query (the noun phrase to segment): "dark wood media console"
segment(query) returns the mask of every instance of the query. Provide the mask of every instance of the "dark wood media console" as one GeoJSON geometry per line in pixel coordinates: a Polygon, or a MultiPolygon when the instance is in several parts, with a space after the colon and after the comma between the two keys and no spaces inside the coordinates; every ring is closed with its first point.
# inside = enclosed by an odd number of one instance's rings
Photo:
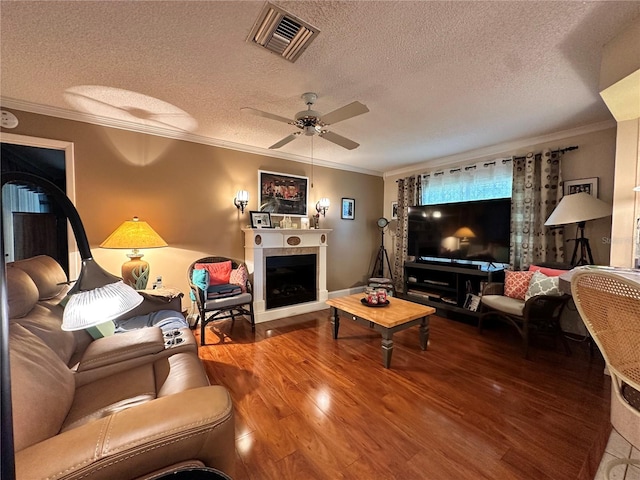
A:
{"type": "Polygon", "coordinates": [[[477,318],[480,312],[464,307],[468,300],[466,296],[469,292],[477,296],[481,294],[482,286],[487,282],[499,282],[504,281],[504,271],[500,269],[486,268],[474,264],[474,268],[444,263],[431,263],[405,262],[405,293],[403,297],[408,300],[435,307],[443,313],[452,312],[477,318]]]}

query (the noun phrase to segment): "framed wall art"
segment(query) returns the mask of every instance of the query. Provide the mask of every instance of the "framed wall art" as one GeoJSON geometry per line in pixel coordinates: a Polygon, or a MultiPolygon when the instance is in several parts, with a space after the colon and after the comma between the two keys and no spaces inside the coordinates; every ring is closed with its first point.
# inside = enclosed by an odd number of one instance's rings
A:
{"type": "Polygon", "coordinates": [[[251,225],[252,228],[272,228],[270,214],[269,212],[254,211],[250,211],[251,225]]]}
{"type": "Polygon", "coordinates": [[[273,215],[284,215],[298,217],[306,217],[308,214],[307,210],[309,182],[307,177],[286,174],[274,172],[258,170],[259,184],[258,188],[259,196],[259,210],[263,212],[268,212],[273,215]]]}
{"type": "Polygon", "coordinates": [[[398,203],[397,201],[393,201],[392,203],[391,201],[391,213],[390,218],[393,220],[397,220],[398,218],[398,203]]]}
{"type": "Polygon", "coordinates": [[[355,199],[351,198],[342,198],[341,213],[341,219],[354,220],[355,218],[355,199]]]}
{"type": "Polygon", "coordinates": [[[596,198],[598,197],[598,177],[589,178],[581,179],[564,181],[564,195],[568,195],[583,192],[588,193],[596,198]]]}

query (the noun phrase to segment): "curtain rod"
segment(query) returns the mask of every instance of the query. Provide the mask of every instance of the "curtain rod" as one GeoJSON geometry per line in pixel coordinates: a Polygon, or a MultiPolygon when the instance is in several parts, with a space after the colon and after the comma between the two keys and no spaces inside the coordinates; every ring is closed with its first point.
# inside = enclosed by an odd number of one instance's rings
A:
{"type": "MultiPolygon", "coordinates": [[[[563,154],[567,152],[575,150],[579,148],[579,146],[571,146],[551,151],[553,153],[561,153],[563,154]]],[[[525,157],[513,157],[517,159],[522,158],[527,158],[525,157]]],[[[400,180],[399,179],[395,181],[396,183],[400,180]]],[[[465,170],[469,169],[465,166],[465,170]]],[[[462,167],[459,167],[458,170],[462,167]]],[[[419,175],[423,175],[425,174],[421,174],[419,175]]]]}
{"type": "MultiPolygon", "coordinates": [[[[561,149],[553,150],[552,149],[551,153],[559,153],[563,154],[566,152],[578,149],[580,147],[576,146],[569,146],[571,147],[566,147],[561,149]]],[[[526,156],[521,156],[513,158],[518,159],[526,158],[526,156]]]]}

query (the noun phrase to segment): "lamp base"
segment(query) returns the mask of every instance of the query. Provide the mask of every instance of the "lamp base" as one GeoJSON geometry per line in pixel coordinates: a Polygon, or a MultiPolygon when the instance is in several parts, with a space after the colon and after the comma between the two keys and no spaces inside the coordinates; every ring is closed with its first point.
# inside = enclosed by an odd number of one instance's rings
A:
{"type": "Polygon", "coordinates": [[[150,271],[149,263],[141,259],[142,254],[137,255],[129,254],[130,260],[124,263],[121,270],[123,282],[137,290],[141,290],[146,289],[149,277],[150,271]]]}

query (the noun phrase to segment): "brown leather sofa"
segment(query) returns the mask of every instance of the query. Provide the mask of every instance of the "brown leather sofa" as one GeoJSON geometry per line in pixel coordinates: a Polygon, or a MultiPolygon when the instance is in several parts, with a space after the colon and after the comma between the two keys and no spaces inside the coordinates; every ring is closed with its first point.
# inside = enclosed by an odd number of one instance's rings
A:
{"type": "Polygon", "coordinates": [[[63,308],[59,305],[68,288],[59,283],[66,281],[65,273],[56,262],[48,257],[35,258],[7,265],[7,288],[10,322],[9,337],[16,472],[18,480],[46,479],[126,479],[149,478],[184,467],[211,467],[232,477],[235,460],[233,406],[228,392],[223,386],[210,386],[202,364],[198,357],[195,339],[188,328],[163,333],[159,327],[145,328],[94,340],[85,331],[67,332],[61,330],[63,308]]]}

